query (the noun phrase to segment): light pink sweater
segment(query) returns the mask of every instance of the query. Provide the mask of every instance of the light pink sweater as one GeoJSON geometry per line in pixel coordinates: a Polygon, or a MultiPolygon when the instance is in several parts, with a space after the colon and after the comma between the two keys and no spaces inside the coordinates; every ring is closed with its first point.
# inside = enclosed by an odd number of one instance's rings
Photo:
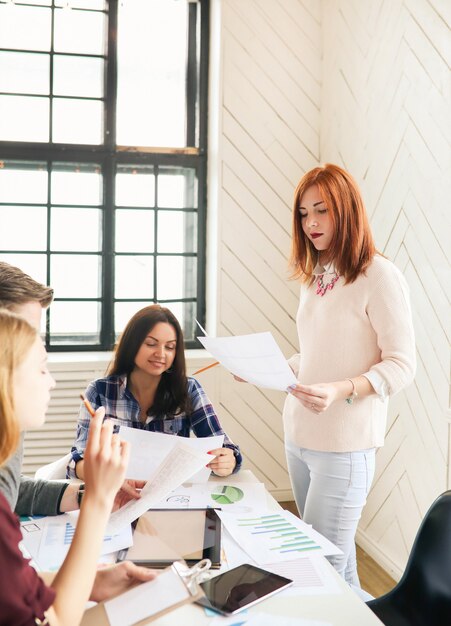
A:
{"type": "MultiPolygon", "coordinates": [[[[407,285],[401,272],[389,261],[377,254],[364,275],[359,276],[352,284],[345,285],[342,278],[322,297],[316,294],[316,282],[310,287],[302,286],[297,319],[300,353],[288,360],[299,380],[304,384],[322,383],[342,380],[373,372],[384,382],[389,395],[395,394],[412,381],[415,373],[415,343],[407,285]]],[[[337,400],[322,414],[316,415],[309,411],[294,397],[289,394],[286,399],[283,414],[286,438],[300,447],[314,450],[339,452],[360,450],[382,446],[385,434],[388,402],[376,394],[355,400],[350,406],[343,400],[337,400]]]]}

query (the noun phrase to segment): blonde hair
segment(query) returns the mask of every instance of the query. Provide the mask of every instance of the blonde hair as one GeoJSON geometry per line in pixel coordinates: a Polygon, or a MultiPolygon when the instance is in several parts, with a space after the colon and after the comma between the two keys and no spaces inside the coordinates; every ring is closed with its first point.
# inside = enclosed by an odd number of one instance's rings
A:
{"type": "Polygon", "coordinates": [[[14,392],[13,383],[15,370],[22,363],[36,339],[37,331],[23,318],[5,309],[0,309],[0,440],[0,467],[15,451],[19,441],[20,431],[14,408],[14,392]]]}
{"type": "Polygon", "coordinates": [[[0,262],[0,306],[12,311],[17,305],[21,305],[31,301],[40,303],[43,308],[47,308],[51,303],[53,299],[53,289],[36,281],[17,267],[8,264],[4,262],[0,262]]]}

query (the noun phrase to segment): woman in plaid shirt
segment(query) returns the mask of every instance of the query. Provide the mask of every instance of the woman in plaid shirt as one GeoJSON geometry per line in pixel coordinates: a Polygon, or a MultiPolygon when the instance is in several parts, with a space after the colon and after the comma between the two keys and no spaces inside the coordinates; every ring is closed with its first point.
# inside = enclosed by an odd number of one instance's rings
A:
{"type": "MultiPolygon", "coordinates": [[[[208,467],[218,476],[227,476],[238,470],[242,462],[240,450],[224,432],[209,400],[198,381],[186,375],[183,334],[179,322],[169,309],[156,305],[151,305],[140,310],[131,318],[120,338],[108,376],[90,383],[84,395],[95,409],[103,405],[106,418],[115,418],[124,426],[187,437],[192,430],[197,437],[224,435],[224,447],[210,451],[214,458],[208,467]]],[[[91,417],[83,403],[80,409],[76,438],[72,450],[72,459],[68,467],[68,477],[84,478],[83,459],[91,417]]]]}

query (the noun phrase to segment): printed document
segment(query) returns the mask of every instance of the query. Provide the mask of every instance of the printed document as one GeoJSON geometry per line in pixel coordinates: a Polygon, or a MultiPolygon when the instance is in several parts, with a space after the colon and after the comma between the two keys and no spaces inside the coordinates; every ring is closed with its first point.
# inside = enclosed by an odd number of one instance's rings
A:
{"type": "MultiPolygon", "coordinates": [[[[121,438],[131,444],[130,456],[125,478],[139,480],[146,480],[152,471],[156,469],[172,449],[180,443],[180,438],[173,435],[149,431],[123,426],[119,426],[118,432],[121,438]]],[[[224,435],[218,435],[209,437],[201,437],[183,438],[183,444],[197,451],[206,453],[211,450],[223,447],[224,435]]],[[[204,467],[187,478],[190,482],[206,482],[211,474],[211,469],[204,467]]],[[[209,456],[212,462],[213,457],[209,456]]]]}
{"type": "Polygon", "coordinates": [[[212,457],[206,453],[196,450],[181,442],[179,437],[179,441],[166,456],[159,466],[147,479],[147,483],[141,492],[141,499],[130,501],[118,510],[111,514],[106,530],[107,534],[113,534],[118,532],[125,526],[130,524],[141,515],[188,479],[192,475],[210,462],[212,457]]]}
{"type": "Polygon", "coordinates": [[[289,386],[297,382],[296,378],[274,338],[270,332],[264,332],[247,335],[215,338],[209,337],[197,337],[205,349],[227,369],[232,373],[250,383],[260,387],[285,391],[289,386]]]}

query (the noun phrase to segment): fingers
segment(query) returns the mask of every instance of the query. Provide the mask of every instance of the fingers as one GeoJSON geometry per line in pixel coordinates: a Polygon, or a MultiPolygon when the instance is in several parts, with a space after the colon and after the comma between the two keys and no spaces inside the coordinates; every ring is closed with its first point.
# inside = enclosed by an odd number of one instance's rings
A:
{"type": "Polygon", "coordinates": [[[159,574],[154,570],[139,566],[130,561],[124,561],[121,565],[125,571],[127,577],[131,580],[143,582],[151,580],[155,578],[159,574]]]}
{"type": "Polygon", "coordinates": [[[105,407],[100,407],[95,411],[95,415],[91,418],[88,437],[87,443],[86,450],[94,453],[98,450],[100,438],[100,433],[102,429],[103,419],[105,415],[105,407]]]}
{"type": "Polygon", "coordinates": [[[121,487],[121,490],[131,498],[135,499],[139,499],[141,496],[140,490],[139,492],[134,483],[140,482],[139,483],[145,484],[145,481],[141,481],[125,480],[121,487]]]}
{"type": "Polygon", "coordinates": [[[219,475],[226,475],[231,474],[236,464],[236,460],[232,449],[228,448],[221,448],[210,451],[209,454],[214,454],[215,456],[214,460],[206,466],[219,475]]]}
{"type": "Polygon", "coordinates": [[[327,393],[318,385],[303,385],[300,382],[287,388],[287,392],[296,397],[303,406],[311,412],[317,415],[321,413],[327,409],[330,403],[327,399],[327,393]]]}
{"type": "Polygon", "coordinates": [[[147,482],[148,481],[142,480],[130,480],[129,483],[134,485],[135,489],[143,489],[145,486],[147,482]]]}

